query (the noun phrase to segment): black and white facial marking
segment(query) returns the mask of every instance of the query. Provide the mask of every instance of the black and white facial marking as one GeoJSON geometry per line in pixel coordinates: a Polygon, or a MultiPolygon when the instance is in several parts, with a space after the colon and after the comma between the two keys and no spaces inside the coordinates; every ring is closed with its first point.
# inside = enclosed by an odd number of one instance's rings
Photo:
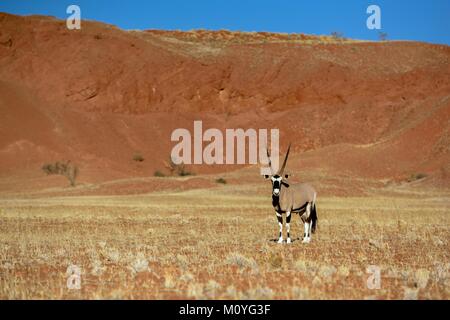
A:
{"type": "Polygon", "coordinates": [[[274,196],[278,197],[280,194],[282,181],[282,177],[278,175],[275,175],[271,177],[272,185],[272,192],[273,196],[274,196]]]}

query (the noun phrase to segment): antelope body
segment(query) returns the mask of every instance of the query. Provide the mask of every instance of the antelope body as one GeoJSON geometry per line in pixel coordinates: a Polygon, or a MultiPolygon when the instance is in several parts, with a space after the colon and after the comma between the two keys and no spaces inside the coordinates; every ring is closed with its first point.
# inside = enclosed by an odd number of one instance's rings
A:
{"type": "MultiPolygon", "coordinates": [[[[287,237],[286,242],[291,244],[290,231],[290,227],[291,213],[298,213],[304,225],[304,233],[303,242],[308,244],[311,240],[311,233],[316,232],[317,223],[316,198],[317,194],[314,188],[309,184],[305,183],[289,184],[288,179],[289,175],[287,174],[283,175],[287,160],[289,155],[290,147],[289,147],[282,166],[278,173],[274,174],[270,177],[272,184],[272,204],[275,210],[280,229],[278,243],[282,243],[284,241],[282,236],[283,222],[283,214],[286,214],[286,225],[287,237]]],[[[269,164],[271,167],[270,155],[267,149],[267,153],[269,160],[269,164]]]]}

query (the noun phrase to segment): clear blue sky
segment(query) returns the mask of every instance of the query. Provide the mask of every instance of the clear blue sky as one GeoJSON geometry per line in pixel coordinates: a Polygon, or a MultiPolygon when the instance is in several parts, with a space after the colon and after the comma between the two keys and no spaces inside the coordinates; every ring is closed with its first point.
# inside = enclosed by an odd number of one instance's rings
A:
{"type": "Polygon", "coordinates": [[[199,1],[163,0],[131,0],[125,1],[111,0],[3,0],[0,3],[0,11],[22,15],[39,14],[67,18],[66,9],[68,5],[75,4],[80,6],[83,19],[96,20],[116,25],[124,29],[157,29],[180,30],[203,29],[224,29],[240,31],[263,31],[316,34],[329,34],[334,31],[342,32],[346,37],[353,38],[374,40],[378,38],[378,30],[367,30],[366,23],[367,17],[366,10],[369,5],[375,4],[381,7],[382,15],[382,31],[387,33],[390,40],[416,40],[450,45],[450,0],[289,0],[209,0],[199,1]]]}

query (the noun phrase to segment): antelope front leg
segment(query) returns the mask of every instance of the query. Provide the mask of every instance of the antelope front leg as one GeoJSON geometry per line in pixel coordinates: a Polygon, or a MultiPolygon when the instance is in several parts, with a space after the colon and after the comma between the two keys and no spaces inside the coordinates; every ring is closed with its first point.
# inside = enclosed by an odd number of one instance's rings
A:
{"type": "Polygon", "coordinates": [[[305,217],[303,223],[304,221],[304,237],[302,242],[305,243],[309,243],[311,239],[310,236],[311,229],[310,226],[310,217],[311,204],[309,202],[306,208],[305,217]]]}
{"type": "Polygon", "coordinates": [[[282,231],[283,223],[282,215],[278,213],[276,213],[279,226],[280,230],[279,232],[279,236],[278,243],[283,243],[282,231]]]}
{"type": "Polygon", "coordinates": [[[287,239],[287,243],[289,244],[291,243],[290,232],[290,226],[291,214],[292,213],[288,212],[286,214],[286,223],[287,239]]]}

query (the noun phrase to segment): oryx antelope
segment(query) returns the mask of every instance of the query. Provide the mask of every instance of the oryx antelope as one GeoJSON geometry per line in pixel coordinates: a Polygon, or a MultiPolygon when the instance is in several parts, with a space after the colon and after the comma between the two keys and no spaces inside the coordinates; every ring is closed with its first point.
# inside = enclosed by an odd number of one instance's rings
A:
{"type": "Polygon", "coordinates": [[[267,149],[267,154],[272,175],[265,175],[266,179],[270,178],[272,183],[272,204],[275,210],[280,230],[279,235],[278,243],[283,243],[283,237],[282,233],[283,227],[283,214],[286,213],[286,221],[287,243],[291,243],[290,232],[291,213],[298,213],[304,225],[304,230],[303,243],[309,243],[311,240],[311,233],[315,233],[318,220],[316,208],[316,191],[312,186],[306,183],[289,184],[288,179],[289,174],[284,174],[284,170],[286,165],[290,150],[290,144],[280,171],[274,174],[273,172],[269,150],[267,149]]]}

